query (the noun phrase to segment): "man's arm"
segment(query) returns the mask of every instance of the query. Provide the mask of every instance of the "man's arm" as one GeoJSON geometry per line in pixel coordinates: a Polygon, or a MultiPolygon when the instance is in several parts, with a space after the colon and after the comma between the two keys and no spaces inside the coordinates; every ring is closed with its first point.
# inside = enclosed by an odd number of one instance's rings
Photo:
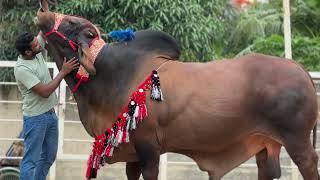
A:
{"type": "Polygon", "coordinates": [[[68,61],[67,62],[65,57],[64,60],[63,65],[61,69],[61,70],[58,74],[52,81],[47,84],[42,83],[40,82],[31,88],[32,91],[41,96],[45,98],[48,98],[55,90],[59,85],[63,78],[73,70],[78,68],[79,66],[77,59],[73,58],[68,61]]]}

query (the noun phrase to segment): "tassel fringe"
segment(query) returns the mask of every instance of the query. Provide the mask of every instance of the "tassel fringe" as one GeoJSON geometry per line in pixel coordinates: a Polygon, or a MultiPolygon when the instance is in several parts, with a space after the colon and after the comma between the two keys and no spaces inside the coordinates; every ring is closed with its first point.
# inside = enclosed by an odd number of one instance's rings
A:
{"type": "Polygon", "coordinates": [[[153,72],[152,81],[151,95],[151,99],[153,99],[157,101],[163,101],[163,96],[162,92],[160,88],[160,82],[159,77],[157,71],[154,70],[153,72]]]}
{"type": "Polygon", "coordinates": [[[150,98],[159,102],[163,100],[163,96],[162,92],[160,88],[160,82],[159,77],[157,71],[154,70],[148,77],[130,97],[130,100],[127,105],[118,117],[118,120],[112,124],[112,128],[108,128],[104,133],[96,137],[93,147],[92,153],[89,157],[87,164],[87,170],[86,175],[87,179],[96,178],[98,169],[106,163],[106,158],[112,157],[114,149],[123,143],[130,143],[130,131],[135,130],[137,127],[138,123],[140,123],[148,116],[146,104],[146,91],[150,90],[150,98]]]}

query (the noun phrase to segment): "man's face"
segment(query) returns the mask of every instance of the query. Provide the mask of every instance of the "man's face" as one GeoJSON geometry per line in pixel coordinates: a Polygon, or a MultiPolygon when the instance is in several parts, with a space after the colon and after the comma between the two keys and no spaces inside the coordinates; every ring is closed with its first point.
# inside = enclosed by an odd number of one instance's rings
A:
{"type": "Polygon", "coordinates": [[[30,47],[32,52],[31,52],[33,56],[34,56],[42,51],[43,49],[38,41],[38,40],[35,36],[33,40],[30,44],[30,47]]]}

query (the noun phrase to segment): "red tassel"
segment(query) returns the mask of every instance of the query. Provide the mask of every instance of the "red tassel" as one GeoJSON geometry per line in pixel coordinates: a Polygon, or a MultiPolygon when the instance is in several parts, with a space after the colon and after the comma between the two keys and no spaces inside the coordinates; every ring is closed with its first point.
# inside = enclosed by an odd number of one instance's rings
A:
{"type": "Polygon", "coordinates": [[[82,82],[82,79],[80,78],[77,83],[72,89],[72,91],[71,89],[72,93],[75,93],[79,87],[82,82]]]}
{"type": "Polygon", "coordinates": [[[88,160],[88,162],[86,174],[87,179],[96,178],[97,176],[97,169],[98,171],[95,160],[96,156],[93,154],[91,155],[90,156],[88,160]]]}
{"type": "Polygon", "coordinates": [[[105,156],[107,157],[111,157],[113,153],[112,154],[113,146],[110,144],[109,144],[106,149],[105,156]]]}
{"type": "Polygon", "coordinates": [[[114,149],[114,147],[112,146],[108,154],[108,157],[112,157],[114,149]]]}
{"type": "Polygon", "coordinates": [[[146,105],[144,104],[140,104],[139,107],[139,114],[138,119],[140,123],[144,118],[148,116],[147,111],[146,105]]]}
{"type": "Polygon", "coordinates": [[[76,75],[77,80],[78,79],[79,79],[77,83],[71,90],[74,94],[75,93],[83,81],[84,82],[88,81],[88,78],[80,75],[78,72],[76,75]]]}
{"type": "Polygon", "coordinates": [[[128,143],[130,142],[130,136],[129,132],[126,132],[126,137],[125,142],[128,143]]]}
{"type": "Polygon", "coordinates": [[[123,131],[122,143],[123,142],[128,143],[129,141],[129,133],[126,129],[126,127],[123,131]]]}
{"type": "Polygon", "coordinates": [[[123,132],[120,128],[119,130],[118,128],[117,133],[115,140],[116,142],[115,146],[117,146],[122,143],[123,133],[123,132]]]}
{"type": "Polygon", "coordinates": [[[91,169],[93,165],[93,154],[91,154],[88,159],[87,167],[86,176],[87,178],[91,178],[91,169]]]}

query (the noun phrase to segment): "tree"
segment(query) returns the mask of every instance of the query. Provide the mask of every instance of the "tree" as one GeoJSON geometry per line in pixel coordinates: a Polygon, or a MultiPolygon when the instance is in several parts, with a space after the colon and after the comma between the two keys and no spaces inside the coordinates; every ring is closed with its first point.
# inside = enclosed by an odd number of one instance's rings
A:
{"type": "MultiPolygon", "coordinates": [[[[100,27],[103,32],[107,33],[116,29],[123,29],[128,27],[132,27],[136,30],[145,29],[152,29],[165,31],[172,35],[177,39],[183,50],[187,50],[184,57],[188,59],[195,58],[201,61],[211,59],[215,56],[214,50],[212,43],[223,34],[223,12],[226,5],[223,1],[213,2],[206,0],[183,0],[179,1],[171,0],[161,0],[157,1],[147,0],[130,0],[126,1],[114,0],[109,1],[97,0],[84,0],[80,1],[76,0],[57,0],[51,2],[51,9],[62,13],[78,15],[82,16],[92,21],[100,27]],[[212,11],[213,6],[215,11],[212,11]]],[[[12,43],[14,38],[23,30],[35,30],[32,20],[38,7],[37,2],[28,0],[14,1],[5,0],[2,2],[1,19],[1,27],[9,27],[2,30],[1,42],[7,44],[7,48],[1,48],[2,53],[0,55],[1,59],[15,59],[16,54],[12,49],[12,43]]]]}
{"type": "Polygon", "coordinates": [[[282,15],[279,10],[272,8],[268,8],[268,5],[255,6],[255,8],[249,9],[240,14],[240,16],[238,20],[230,30],[229,28],[230,34],[224,53],[227,54],[231,54],[231,56],[235,53],[240,51],[252,43],[255,39],[263,37],[267,37],[273,34],[282,34],[282,21],[281,17],[282,15]]]}
{"type": "MultiPolygon", "coordinates": [[[[239,17],[232,28],[227,31],[231,31],[231,35],[228,41],[225,52],[232,55],[237,53],[252,43],[256,39],[263,37],[268,37],[273,34],[277,34],[282,35],[283,33],[282,25],[283,25],[282,18],[283,14],[282,9],[282,1],[276,0],[270,0],[269,3],[259,3],[254,7],[246,10],[239,14],[239,17]]],[[[291,15],[292,29],[293,35],[301,35],[311,37],[315,37],[320,35],[320,5],[319,1],[311,0],[295,0],[291,2],[291,9],[292,17],[291,15]]]]}
{"type": "Polygon", "coordinates": [[[292,22],[293,32],[294,34],[306,36],[311,37],[315,37],[320,36],[320,2],[318,1],[310,0],[306,1],[300,0],[296,0],[293,5],[292,12],[292,22]]]}
{"type": "Polygon", "coordinates": [[[157,1],[149,0],[129,0],[125,1],[117,0],[108,1],[96,0],[86,0],[82,1],[74,0],[69,0],[59,5],[56,9],[61,12],[69,14],[79,14],[87,18],[100,26],[106,33],[116,29],[123,29],[129,27],[133,28],[137,30],[144,29],[162,30],[172,35],[177,39],[183,50],[183,59],[190,60],[194,60],[196,59],[201,61],[213,59],[216,55],[212,43],[223,34],[223,27],[224,22],[222,21],[224,13],[223,12],[226,6],[226,3],[222,1],[215,2],[206,0],[182,0],[178,1],[174,0],[161,0],[157,1]],[[215,7],[214,11],[212,11],[211,7],[215,7]]]}
{"type": "MultiPolygon", "coordinates": [[[[303,36],[295,36],[292,42],[293,59],[305,66],[307,70],[312,71],[320,71],[320,37],[316,38],[312,38],[303,36]]],[[[273,35],[267,38],[260,38],[254,41],[254,43],[248,47],[238,54],[238,56],[254,52],[283,57],[284,57],[284,41],[283,36],[277,35],[273,35]]]]}
{"type": "MultiPolygon", "coordinates": [[[[241,14],[238,22],[236,22],[235,28],[232,33],[230,40],[225,53],[230,55],[228,56],[240,55],[252,52],[256,52],[283,57],[284,55],[282,25],[283,27],[282,16],[282,2],[277,0],[272,0],[267,4],[258,4],[255,8],[249,9],[241,14]]],[[[319,4],[312,0],[302,1],[304,0],[293,0],[291,4],[292,38],[293,58],[305,66],[309,70],[320,70],[319,61],[320,54],[319,49],[320,37],[320,9],[319,4]]]]}
{"type": "MultiPolygon", "coordinates": [[[[182,49],[182,55],[181,59],[185,61],[198,61],[202,62],[227,56],[232,57],[253,43],[257,39],[262,37],[267,38],[274,34],[282,35],[282,2],[278,0],[269,0],[269,3],[264,4],[258,3],[256,6],[245,11],[239,11],[231,7],[228,0],[220,0],[216,1],[208,0],[160,0],[156,1],[152,0],[129,0],[125,1],[117,0],[49,0],[51,10],[63,13],[83,16],[91,21],[99,27],[103,33],[107,33],[113,30],[120,29],[124,29],[130,27],[136,30],[147,29],[152,29],[165,31],[175,37],[182,49]]],[[[39,6],[37,0],[2,0],[0,4],[0,60],[16,60],[17,54],[13,45],[16,37],[23,31],[28,31],[37,32],[33,19],[39,6]]],[[[294,0],[292,3],[292,30],[294,35],[305,36],[312,38],[319,37],[320,31],[320,4],[318,0],[294,0]]],[[[9,77],[7,71],[2,69],[0,72],[0,81],[9,77]]]]}
{"type": "MultiPolygon", "coordinates": [[[[14,47],[14,41],[17,36],[23,31],[30,31],[35,32],[36,27],[34,25],[33,21],[33,17],[35,17],[35,11],[38,7],[37,2],[26,0],[3,0],[0,5],[0,60],[16,60],[18,55],[14,47]]],[[[2,68],[0,72],[0,81],[14,81],[13,72],[13,68],[2,68]]]]}
{"type": "MultiPolygon", "coordinates": [[[[102,0],[49,0],[51,10],[63,13],[83,16],[99,26],[102,32],[107,33],[116,29],[124,29],[130,27],[136,30],[147,29],[161,30],[170,34],[176,38],[182,49],[182,59],[189,61],[206,61],[214,59],[217,55],[214,48],[222,45],[214,45],[220,43],[225,30],[226,18],[225,10],[228,4],[224,1],[196,0],[161,0],[157,1],[149,0],[129,0],[125,1],[119,0],[110,0],[106,1],[102,0]]],[[[37,29],[33,23],[33,19],[39,6],[37,1],[23,0],[3,0],[0,5],[1,9],[0,14],[1,18],[0,27],[0,59],[5,60],[16,60],[18,54],[13,46],[15,38],[23,31],[31,31],[36,33],[37,29]]],[[[2,70],[0,75],[0,79],[7,76],[1,74],[11,74],[6,70],[2,70]]]]}

